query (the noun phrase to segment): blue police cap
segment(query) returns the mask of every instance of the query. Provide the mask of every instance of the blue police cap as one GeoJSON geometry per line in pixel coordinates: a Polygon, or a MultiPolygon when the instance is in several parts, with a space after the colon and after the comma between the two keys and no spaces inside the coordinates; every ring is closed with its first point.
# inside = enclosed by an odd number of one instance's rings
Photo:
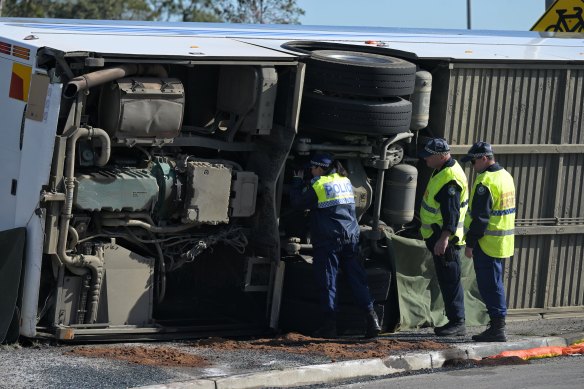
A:
{"type": "Polygon", "coordinates": [[[329,167],[333,163],[333,159],[331,155],[326,153],[321,153],[319,154],[314,154],[311,158],[310,162],[310,166],[316,166],[321,167],[325,169],[329,167]]]}
{"type": "Polygon", "coordinates": [[[433,138],[428,141],[424,147],[418,154],[419,158],[426,158],[432,155],[445,155],[450,152],[450,148],[448,144],[445,139],[441,138],[433,138]]]}
{"type": "Polygon", "coordinates": [[[485,156],[492,156],[494,155],[492,147],[488,142],[478,141],[473,145],[467,153],[467,155],[461,158],[461,162],[467,162],[473,159],[478,158],[485,156]]]}

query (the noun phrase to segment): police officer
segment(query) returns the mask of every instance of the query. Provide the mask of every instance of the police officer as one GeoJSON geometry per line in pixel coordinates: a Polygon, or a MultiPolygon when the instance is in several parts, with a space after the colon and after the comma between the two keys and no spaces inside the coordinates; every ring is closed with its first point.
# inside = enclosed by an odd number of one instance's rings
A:
{"type": "Polygon", "coordinates": [[[464,293],[461,280],[460,248],[464,245],[463,234],[463,222],[468,202],[468,186],[466,177],[463,170],[457,161],[450,156],[450,148],[446,141],[441,138],[429,139],[423,150],[419,151],[419,157],[424,159],[429,167],[434,169],[421,202],[420,216],[422,224],[420,230],[427,247],[432,253],[437,276],[443,299],[448,323],[434,329],[436,336],[461,336],[466,335],[464,303],[464,293]]]}
{"type": "Polygon", "coordinates": [[[313,336],[324,338],[333,338],[337,337],[336,320],[336,308],[337,276],[340,265],[348,280],[357,304],[365,314],[367,322],[365,338],[375,337],[381,330],[376,313],[373,309],[373,302],[367,284],[366,273],[358,257],[360,228],[356,217],[354,196],[352,185],[340,163],[334,163],[330,154],[316,154],[311,158],[310,167],[312,178],[309,186],[304,186],[303,171],[296,171],[290,194],[293,208],[310,209],[310,231],[314,254],[313,265],[314,275],[319,291],[319,299],[324,318],[321,326],[313,336]]]}
{"type": "Polygon", "coordinates": [[[473,260],[479,291],[487,309],[490,319],[489,327],[482,333],[472,337],[474,341],[491,342],[506,342],[505,325],[505,318],[507,309],[502,275],[503,271],[503,259],[512,256],[514,251],[514,227],[516,210],[515,205],[515,187],[513,177],[495,161],[493,150],[489,143],[479,141],[473,145],[466,155],[460,160],[464,162],[471,161],[474,170],[478,173],[471,192],[470,203],[465,220],[466,242],[465,255],[473,260]]]}

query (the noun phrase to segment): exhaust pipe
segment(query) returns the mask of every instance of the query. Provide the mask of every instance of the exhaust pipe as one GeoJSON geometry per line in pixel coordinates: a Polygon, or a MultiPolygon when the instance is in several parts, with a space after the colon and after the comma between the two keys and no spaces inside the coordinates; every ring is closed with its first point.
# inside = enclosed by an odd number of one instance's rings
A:
{"type": "Polygon", "coordinates": [[[74,78],[68,82],[64,89],[63,94],[64,98],[74,98],[79,92],[125,77],[135,75],[152,76],[162,78],[166,78],[168,75],[166,69],[161,65],[124,64],[118,66],[100,70],[82,75],[74,78]]]}

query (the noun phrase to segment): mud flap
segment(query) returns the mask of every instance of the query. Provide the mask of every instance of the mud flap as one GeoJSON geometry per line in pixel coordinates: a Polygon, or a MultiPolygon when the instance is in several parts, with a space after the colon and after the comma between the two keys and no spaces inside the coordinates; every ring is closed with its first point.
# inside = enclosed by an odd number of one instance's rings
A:
{"type": "Polygon", "coordinates": [[[26,228],[16,228],[0,232],[0,334],[0,343],[7,341],[14,342],[18,336],[18,318],[16,314],[16,306],[19,293],[19,287],[21,279],[21,273],[24,261],[24,255],[26,235],[26,228]]]}

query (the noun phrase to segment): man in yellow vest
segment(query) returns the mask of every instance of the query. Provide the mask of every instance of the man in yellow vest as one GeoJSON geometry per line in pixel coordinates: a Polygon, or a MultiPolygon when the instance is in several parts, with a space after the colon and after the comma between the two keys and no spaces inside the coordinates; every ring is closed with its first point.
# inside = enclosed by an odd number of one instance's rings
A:
{"type": "Polygon", "coordinates": [[[442,293],[448,324],[434,328],[436,336],[462,336],[466,335],[464,303],[464,293],[461,281],[460,249],[464,245],[463,234],[463,222],[468,202],[468,187],[466,175],[458,162],[450,156],[450,147],[443,138],[435,138],[428,141],[424,147],[419,153],[419,157],[424,159],[427,165],[434,170],[428,184],[421,203],[420,216],[422,225],[420,231],[427,247],[433,255],[437,278],[442,293]]]}
{"type": "Polygon", "coordinates": [[[465,220],[466,244],[465,255],[473,260],[479,291],[487,309],[490,319],[489,327],[482,333],[472,337],[474,341],[491,342],[506,342],[505,325],[505,319],[507,310],[503,280],[503,259],[512,256],[514,251],[514,229],[516,209],[515,204],[515,187],[513,177],[495,161],[493,150],[489,143],[479,141],[472,146],[465,157],[460,160],[464,162],[471,161],[474,170],[478,173],[471,192],[470,203],[465,220]]]}
{"type": "Polygon", "coordinates": [[[364,313],[366,320],[366,338],[376,337],[381,330],[367,283],[366,272],[358,257],[360,228],[356,217],[353,187],[340,163],[327,154],[314,154],[310,162],[310,170],[312,177],[309,187],[304,185],[303,170],[296,171],[290,192],[292,206],[299,209],[310,209],[310,224],[311,242],[313,246],[313,269],[320,295],[320,303],[323,314],[322,325],[312,336],[323,338],[333,338],[337,337],[336,320],[336,309],[337,278],[339,267],[343,269],[358,306],[364,313]]]}

